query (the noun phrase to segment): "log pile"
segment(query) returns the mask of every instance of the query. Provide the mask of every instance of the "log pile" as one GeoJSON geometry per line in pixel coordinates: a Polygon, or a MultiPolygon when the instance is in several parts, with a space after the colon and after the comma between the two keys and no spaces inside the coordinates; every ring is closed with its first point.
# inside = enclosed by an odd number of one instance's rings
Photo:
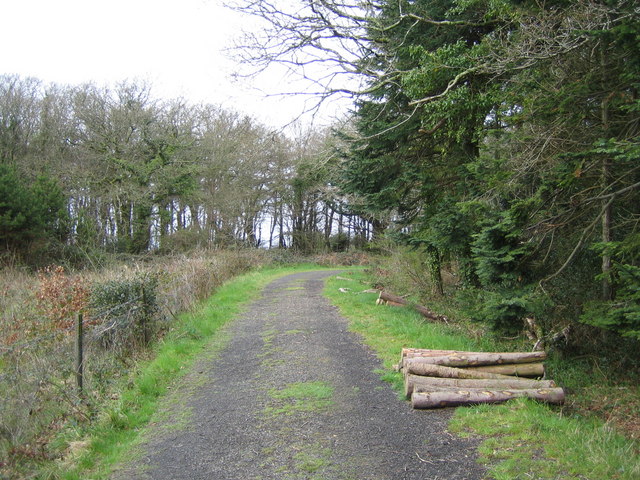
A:
{"type": "Polygon", "coordinates": [[[562,404],[564,400],[564,391],[551,380],[543,380],[545,352],[515,352],[503,353],[469,352],[450,350],[433,350],[404,348],[397,369],[403,371],[406,397],[410,399],[414,408],[425,409],[484,403],[498,403],[519,397],[526,397],[552,404],[562,404]]]}

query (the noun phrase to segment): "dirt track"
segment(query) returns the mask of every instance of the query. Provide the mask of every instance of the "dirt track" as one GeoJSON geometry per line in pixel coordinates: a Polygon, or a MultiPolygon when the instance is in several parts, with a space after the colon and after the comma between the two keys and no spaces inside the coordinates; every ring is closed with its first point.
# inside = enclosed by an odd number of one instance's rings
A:
{"type": "Polygon", "coordinates": [[[333,273],[324,271],[291,275],[269,284],[260,299],[226,329],[228,341],[217,355],[203,352],[203,358],[174,390],[165,403],[157,421],[148,428],[134,460],[118,468],[113,479],[201,479],[216,480],[257,479],[394,480],[405,479],[436,480],[481,479],[484,472],[475,462],[475,443],[450,435],[446,430],[450,410],[414,411],[393,392],[373,371],[381,366],[379,361],[347,328],[347,323],[322,296],[323,279],[333,273]]]}

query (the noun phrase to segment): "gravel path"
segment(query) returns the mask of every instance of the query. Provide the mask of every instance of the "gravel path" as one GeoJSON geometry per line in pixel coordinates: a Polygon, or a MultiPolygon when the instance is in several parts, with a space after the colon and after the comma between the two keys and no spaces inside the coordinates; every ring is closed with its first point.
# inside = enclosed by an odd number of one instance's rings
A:
{"type": "Polygon", "coordinates": [[[266,288],[261,297],[224,330],[229,340],[217,355],[207,355],[189,372],[166,401],[158,421],[148,427],[134,460],[119,467],[113,479],[161,479],[256,480],[277,479],[374,480],[426,479],[436,480],[481,479],[484,472],[475,462],[475,442],[450,435],[446,429],[451,410],[415,411],[373,373],[381,363],[347,328],[347,323],[322,295],[324,277],[337,273],[322,271],[291,275],[275,281],[266,288]]]}

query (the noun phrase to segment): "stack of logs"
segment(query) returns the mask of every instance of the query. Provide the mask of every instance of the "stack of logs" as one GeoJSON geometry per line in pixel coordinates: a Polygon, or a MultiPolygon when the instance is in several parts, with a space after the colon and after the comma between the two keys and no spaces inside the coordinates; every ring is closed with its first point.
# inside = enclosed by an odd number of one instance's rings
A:
{"type": "Polygon", "coordinates": [[[405,394],[411,399],[413,408],[424,409],[484,403],[499,403],[518,397],[527,397],[552,404],[562,404],[564,400],[564,391],[551,380],[541,380],[544,374],[543,362],[546,357],[545,352],[523,352],[501,353],[470,352],[447,350],[433,350],[404,348],[397,368],[403,372],[405,380],[405,394]]]}

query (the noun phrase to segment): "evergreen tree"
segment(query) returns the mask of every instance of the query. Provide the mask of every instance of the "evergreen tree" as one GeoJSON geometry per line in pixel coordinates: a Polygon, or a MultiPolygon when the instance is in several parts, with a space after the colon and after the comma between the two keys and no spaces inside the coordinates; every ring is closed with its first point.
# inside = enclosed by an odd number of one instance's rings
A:
{"type": "Polygon", "coordinates": [[[0,241],[6,249],[24,253],[29,250],[30,242],[39,239],[43,239],[54,233],[62,234],[63,230],[61,224],[65,216],[65,200],[61,190],[54,181],[45,177],[40,177],[32,184],[27,183],[24,179],[17,174],[16,170],[6,165],[0,164],[0,241]]]}

